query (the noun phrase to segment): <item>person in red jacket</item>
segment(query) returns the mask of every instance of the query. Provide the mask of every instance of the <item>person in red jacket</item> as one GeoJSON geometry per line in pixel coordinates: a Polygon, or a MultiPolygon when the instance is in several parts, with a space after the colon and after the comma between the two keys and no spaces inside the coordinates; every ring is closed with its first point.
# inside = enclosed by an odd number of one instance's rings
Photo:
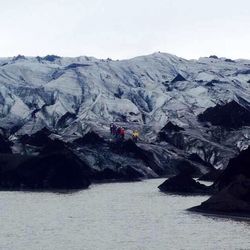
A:
{"type": "Polygon", "coordinates": [[[120,129],[120,136],[123,141],[125,137],[125,130],[122,126],[120,129]]]}

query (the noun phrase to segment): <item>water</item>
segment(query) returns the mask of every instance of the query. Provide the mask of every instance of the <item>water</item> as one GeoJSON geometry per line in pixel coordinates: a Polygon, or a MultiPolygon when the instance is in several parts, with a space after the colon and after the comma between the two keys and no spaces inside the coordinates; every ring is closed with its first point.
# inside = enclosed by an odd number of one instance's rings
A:
{"type": "Polygon", "coordinates": [[[92,250],[128,250],[193,249],[250,249],[250,221],[206,216],[185,211],[185,209],[201,203],[208,198],[203,196],[187,197],[164,194],[158,191],[157,187],[164,179],[158,179],[134,183],[117,183],[93,185],[90,189],[70,194],[15,192],[0,192],[0,214],[1,218],[0,243],[0,249],[9,250],[53,250],[73,250],[77,249],[92,250]]]}

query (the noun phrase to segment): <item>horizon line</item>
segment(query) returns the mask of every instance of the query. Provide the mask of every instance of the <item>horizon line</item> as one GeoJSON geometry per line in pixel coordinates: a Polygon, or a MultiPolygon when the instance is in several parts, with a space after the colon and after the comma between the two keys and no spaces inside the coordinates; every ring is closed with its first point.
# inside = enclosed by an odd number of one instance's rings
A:
{"type": "Polygon", "coordinates": [[[36,58],[38,57],[43,58],[47,56],[56,56],[62,58],[75,58],[84,57],[93,58],[99,60],[107,60],[109,59],[113,61],[118,61],[129,60],[140,57],[146,56],[150,56],[156,54],[166,54],[172,56],[173,56],[184,59],[189,61],[192,60],[198,60],[201,58],[217,57],[219,59],[232,59],[237,61],[238,60],[250,60],[250,58],[232,58],[221,56],[217,56],[217,53],[212,54],[208,56],[201,56],[192,58],[188,58],[176,55],[177,54],[160,51],[156,51],[154,52],[149,53],[134,55],[136,56],[132,56],[125,58],[114,58],[110,57],[104,58],[94,56],[84,55],[75,56],[61,55],[57,54],[49,53],[45,55],[29,55],[19,54],[11,56],[5,56],[1,57],[0,55],[0,59],[4,59],[15,58],[21,56],[25,57],[26,58],[36,58]]]}

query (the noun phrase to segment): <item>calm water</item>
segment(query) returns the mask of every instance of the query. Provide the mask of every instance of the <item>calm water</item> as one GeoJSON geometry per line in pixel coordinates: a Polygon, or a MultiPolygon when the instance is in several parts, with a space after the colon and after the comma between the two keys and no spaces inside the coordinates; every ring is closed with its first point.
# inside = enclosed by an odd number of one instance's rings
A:
{"type": "Polygon", "coordinates": [[[171,195],[166,195],[158,191],[157,186],[164,180],[158,179],[134,183],[118,183],[93,185],[90,189],[70,194],[15,192],[0,192],[0,214],[1,218],[0,243],[0,249],[9,250],[29,249],[40,250],[72,250],[76,249],[93,250],[106,250],[138,249],[142,250],[183,249],[250,249],[250,221],[245,221],[223,218],[210,217],[185,211],[186,208],[196,205],[207,198],[199,196],[191,197],[186,197],[171,195]]]}

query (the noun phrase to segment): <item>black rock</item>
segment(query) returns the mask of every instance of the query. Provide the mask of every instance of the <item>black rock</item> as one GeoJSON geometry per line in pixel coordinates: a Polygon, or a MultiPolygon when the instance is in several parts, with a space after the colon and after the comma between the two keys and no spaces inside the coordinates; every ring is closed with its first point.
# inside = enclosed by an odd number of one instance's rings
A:
{"type": "Polygon", "coordinates": [[[44,57],[41,59],[46,60],[52,62],[53,62],[57,59],[58,59],[62,58],[56,55],[48,55],[44,57]]]}
{"type": "Polygon", "coordinates": [[[119,180],[123,178],[123,176],[119,173],[113,169],[109,168],[105,168],[105,169],[98,171],[96,171],[92,174],[91,179],[93,179],[94,181],[98,180],[96,181],[114,180],[119,180]]]}
{"type": "Polygon", "coordinates": [[[70,124],[76,119],[76,115],[72,113],[68,112],[66,112],[63,116],[62,115],[58,121],[57,120],[56,127],[60,128],[64,128],[68,126],[70,124]]]}
{"type": "Polygon", "coordinates": [[[47,144],[52,140],[48,137],[51,133],[47,128],[43,128],[43,129],[31,135],[24,135],[20,138],[20,142],[23,144],[28,144],[33,146],[37,146],[39,147],[43,146],[47,144]]]}
{"type": "Polygon", "coordinates": [[[183,130],[184,132],[184,129],[178,126],[173,124],[172,122],[168,122],[164,128],[162,128],[157,137],[157,141],[164,141],[169,143],[180,149],[184,149],[185,144],[184,137],[182,133],[183,130]]]}
{"type": "Polygon", "coordinates": [[[210,198],[199,206],[194,207],[189,210],[206,213],[211,213],[227,215],[245,216],[250,217],[250,180],[243,176],[238,176],[235,181],[234,181],[229,185],[223,189],[219,192],[215,194],[210,198]]]}
{"type": "Polygon", "coordinates": [[[207,167],[209,170],[210,168],[210,171],[216,170],[211,163],[203,160],[198,154],[194,153],[193,153],[189,155],[188,158],[189,160],[200,164],[207,167]]]}
{"type": "Polygon", "coordinates": [[[116,169],[106,168],[100,171],[95,171],[91,177],[94,181],[102,181],[111,180],[116,181],[114,180],[125,181],[137,181],[141,179],[144,175],[142,174],[137,170],[133,167],[129,166],[127,166],[120,168],[116,169]]]}
{"type": "Polygon", "coordinates": [[[40,154],[43,155],[49,154],[57,152],[64,152],[69,150],[64,142],[57,139],[53,140],[52,139],[48,140],[47,144],[42,147],[40,151],[40,154]]]}
{"type": "Polygon", "coordinates": [[[170,82],[173,83],[174,83],[182,81],[188,81],[180,74],[179,74],[170,82]]]}
{"type": "Polygon", "coordinates": [[[205,84],[207,85],[204,86],[210,87],[214,87],[215,86],[211,81],[205,84]]]}
{"type": "Polygon", "coordinates": [[[209,108],[205,110],[202,114],[198,115],[198,120],[201,122],[209,122],[213,125],[217,126],[221,126],[229,129],[231,128],[235,128],[235,129],[239,128],[243,126],[250,126],[250,111],[236,102],[232,101],[224,105],[217,105],[214,107],[209,108]]]}
{"type": "Polygon", "coordinates": [[[211,87],[215,86],[215,84],[222,83],[224,83],[222,81],[218,80],[214,80],[216,79],[212,80],[206,83],[206,86],[211,87]]]}
{"type": "Polygon", "coordinates": [[[231,59],[225,59],[225,62],[234,63],[235,63],[237,62],[231,59]]]}
{"type": "Polygon", "coordinates": [[[209,58],[214,59],[219,59],[218,56],[214,55],[210,55],[209,58]]]}
{"type": "Polygon", "coordinates": [[[105,142],[105,140],[96,133],[93,131],[86,133],[82,138],[75,139],[73,143],[80,145],[92,145],[101,144],[105,142]]]}
{"type": "Polygon", "coordinates": [[[210,187],[204,186],[206,185],[201,184],[193,179],[190,175],[184,174],[181,174],[177,175],[168,179],[158,187],[162,192],[178,193],[189,194],[206,194],[210,192],[210,187]]]}
{"type": "Polygon", "coordinates": [[[214,170],[212,170],[207,173],[203,175],[198,179],[201,181],[208,181],[213,182],[217,180],[221,174],[222,172],[222,170],[212,169],[214,170]]]}
{"type": "Polygon", "coordinates": [[[214,191],[218,191],[211,198],[204,202],[199,206],[191,208],[190,210],[193,211],[221,214],[242,216],[246,216],[250,217],[250,153],[250,147],[243,151],[236,157],[230,160],[228,165],[226,169],[225,169],[214,183],[213,188],[214,191]]]}
{"type": "Polygon", "coordinates": [[[73,63],[65,67],[65,69],[74,69],[82,67],[87,67],[92,65],[88,64],[85,64],[73,63]]]}
{"type": "Polygon", "coordinates": [[[0,134],[0,153],[12,153],[11,147],[11,143],[8,141],[0,134]]]}
{"type": "Polygon", "coordinates": [[[137,171],[136,167],[128,166],[124,166],[126,167],[121,168],[119,172],[123,175],[123,179],[127,181],[135,181],[139,180],[144,177],[144,173],[143,175],[138,169],[137,171]]]}
{"type": "Polygon", "coordinates": [[[201,172],[199,168],[198,168],[189,161],[185,160],[178,160],[175,166],[175,167],[178,172],[178,174],[182,174],[188,176],[195,177],[193,178],[201,176],[202,173],[201,172]]]}
{"type": "Polygon", "coordinates": [[[22,60],[26,59],[25,56],[21,55],[17,55],[19,56],[15,56],[13,59],[13,61],[22,60]]]}
{"type": "Polygon", "coordinates": [[[90,177],[90,167],[87,165],[71,152],[69,150],[68,152],[58,153],[53,153],[48,155],[31,157],[30,157],[25,160],[16,159],[21,163],[9,164],[5,164],[1,166],[0,183],[0,189],[18,190],[25,189],[35,190],[39,190],[66,189],[80,189],[87,188],[90,184],[89,175],[90,177]],[[15,165],[15,167],[7,167],[10,165],[15,165]]]}
{"type": "Polygon", "coordinates": [[[148,151],[141,148],[137,145],[130,139],[129,140],[122,142],[118,142],[112,143],[110,144],[110,148],[113,152],[117,154],[134,158],[142,160],[146,165],[150,167],[153,171],[159,175],[163,175],[164,174],[164,170],[156,163],[153,153],[148,151]]]}
{"type": "Polygon", "coordinates": [[[234,158],[229,161],[228,165],[214,184],[215,187],[219,190],[221,190],[237,179],[239,175],[243,176],[247,178],[250,178],[250,147],[249,147],[245,150],[240,152],[238,156],[234,158]]]}
{"type": "MultiPolygon", "coordinates": [[[[246,70],[241,70],[236,73],[236,75],[242,74],[245,75],[249,75],[250,73],[250,69],[244,69],[246,70]]],[[[249,65],[248,64],[248,66],[249,66],[249,65]]]]}
{"type": "Polygon", "coordinates": [[[174,124],[170,121],[161,129],[161,132],[177,132],[184,131],[185,129],[179,126],[174,124]]]}

